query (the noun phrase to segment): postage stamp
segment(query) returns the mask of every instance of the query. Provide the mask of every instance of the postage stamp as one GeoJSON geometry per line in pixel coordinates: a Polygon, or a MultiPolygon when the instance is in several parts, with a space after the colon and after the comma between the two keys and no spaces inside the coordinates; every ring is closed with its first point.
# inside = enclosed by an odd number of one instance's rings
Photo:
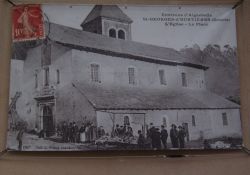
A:
{"type": "Polygon", "coordinates": [[[45,38],[44,22],[41,7],[40,5],[21,5],[13,7],[12,16],[13,23],[12,24],[12,31],[13,41],[23,41],[41,39],[45,38]]]}

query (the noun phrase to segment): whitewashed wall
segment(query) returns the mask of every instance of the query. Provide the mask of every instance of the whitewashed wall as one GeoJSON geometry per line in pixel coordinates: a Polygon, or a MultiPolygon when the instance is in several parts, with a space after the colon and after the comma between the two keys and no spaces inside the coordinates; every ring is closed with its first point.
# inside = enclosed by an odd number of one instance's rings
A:
{"type": "Polygon", "coordinates": [[[133,86],[149,88],[177,88],[182,87],[181,77],[182,69],[186,72],[188,79],[188,87],[195,89],[205,88],[205,86],[201,87],[197,85],[197,81],[204,80],[204,71],[199,69],[193,68],[180,67],[168,65],[163,65],[141,61],[129,59],[103,55],[95,53],[88,52],[76,50],[73,50],[73,57],[72,61],[74,77],[78,80],[81,80],[85,82],[91,82],[90,69],[90,64],[94,63],[100,65],[101,79],[101,84],[108,85],[106,84],[125,86],[133,86]],[[136,71],[136,85],[129,85],[128,80],[128,67],[134,67],[136,71]],[[159,77],[159,70],[162,69],[165,71],[166,85],[161,85],[159,77]]]}
{"type": "MultiPolygon", "coordinates": [[[[23,70],[23,77],[22,82],[20,82],[19,81],[22,92],[22,94],[20,98],[17,102],[17,111],[20,117],[28,122],[29,128],[35,128],[37,121],[36,114],[37,116],[36,106],[36,102],[34,98],[36,89],[35,88],[35,70],[38,70],[38,72],[41,72],[41,46],[35,48],[28,51],[26,60],[24,61],[23,70]]],[[[39,77],[39,81],[42,77],[40,73],[39,77]]]]}
{"type": "MultiPolygon", "coordinates": [[[[204,70],[198,69],[193,68],[185,66],[178,66],[178,72],[179,76],[182,72],[185,73],[186,73],[187,84],[188,86],[186,87],[193,89],[206,89],[205,82],[205,74],[204,70]]],[[[177,83],[181,84],[182,82],[180,75],[178,78],[179,82],[177,83]]]]}
{"type": "MultiPolygon", "coordinates": [[[[164,110],[158,111],[160,110],[148,111],[128,111],[127,110],[128,114],[116,115],[115,124],[123,125],[123,117],[126,115],[130,116],[131,123],[133,123],[135,119],[131,113],[146,112],[145,119],[147,126],[151,123],[156,127],[160,128],[161,125],[163,125],[163,117],[166,117],[167,126],[166,128],[170,134],[171,124],[177,125],[177,127],[183,123],[188,123],[189,132],[189,136],[190,140],[197,140],[202,137],[205,139],[215,138],[224,136],[233,137],[241,137],[241,128],[240,124],[239,109],[219,110],[213,109],[215,110],[164,110]],[[228,126],[223,126],[222,119],[222,112],[226,112],[228,117],[228,126]],[[192,115],[195,116],[195,126],[192,125],[192,115]]],[[[112,124],[111,115],[105,112],[97,112],[97,125],[104,127],[105,131],[111,133],[112,129],[112,124]]],[[[137,131],[142,128],[135,125],[131,125],[134,131],[134,135],[137,135],[137,131]]],[[[143,125],[143,115],[141,115],[141,121],[136,123],[140,123],[140,125],[143,125]]]]}
{"type": "Polygon", "coordinates": [[[213,131],[213,135],[217,137],[220,137],[226,135],[230,135],[234,137],[238,137],[242,135],[241,128],[240,113],[239,109],[227,109],[223,110],[211,110],[210,113],[212,125],[213,131]],[[229,125],[223,126],[222,113],[224,113],[224,111],[227,114],[228,124],[229,125]]]}
{"type": "Polygon", "coordinates": [[[24,62],[23,60],[19,60],[11,59],[10,76],[10,92],[9,96],[10,98],[14,97],[16,92],[19,91],[21,91],[21,86],[23,82],[23,72],[24,62]]]}

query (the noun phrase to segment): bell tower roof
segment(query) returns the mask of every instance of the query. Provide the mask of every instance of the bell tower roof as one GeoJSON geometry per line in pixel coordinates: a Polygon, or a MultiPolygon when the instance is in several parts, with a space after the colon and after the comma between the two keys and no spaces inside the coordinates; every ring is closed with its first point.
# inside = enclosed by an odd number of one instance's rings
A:
{"type": "Polygon", "coordinates": [[[99,17],[104,17],[110,19],[111,19],[122,22],[130,23],[134,22],[116,5],[95,5],[94,7],[86,18],[81,25],[82,26],[89,22],[94,20],[99,17]]]}

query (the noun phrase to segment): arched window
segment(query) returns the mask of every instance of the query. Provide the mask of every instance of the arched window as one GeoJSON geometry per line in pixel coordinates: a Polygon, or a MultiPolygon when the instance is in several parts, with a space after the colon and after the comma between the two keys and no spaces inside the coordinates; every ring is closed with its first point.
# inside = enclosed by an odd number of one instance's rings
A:
{"type": "Polygon", "coordinates": [[[167,122],[166,117],[163,117],[163,121],[161,122],[163,122],[163,126],[166,127],[167,126],[167,122]]]}
{"type": "Polygon", "coordinates": [[[196,126],[196,120],[194,115],[192,115],[192,126],[196,126]]]}
{"type": "Polygon", "coordinates": [[[125,39],[125,32],[123,30],[119,30],[118,33],[118,38],[121,39],[125,39]]]}
{"type": "Polygon", "coordinates": [[[112,28],[112,29],[109,30],[109,36],[115,38],[116,38],[116,30],[112,28]]]}
{"type": "Polygon", "coordinates": [[[124,116],[124,125],[130,125],[129,117],[128,116],[124,116]]]}

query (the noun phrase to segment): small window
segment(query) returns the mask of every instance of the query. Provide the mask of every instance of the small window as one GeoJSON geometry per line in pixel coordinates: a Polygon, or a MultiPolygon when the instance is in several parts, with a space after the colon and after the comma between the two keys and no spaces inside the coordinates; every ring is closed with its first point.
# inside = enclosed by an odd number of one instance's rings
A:
{"type": "Polygon", "coordinates": [[[118,33],[118,38],[121,39],[125,39],[125,32],[123,30],[119,30],[118,33]]]}
{"type": "Polygon", "coordinates": [[[97,64],[91,64],[91,78],[92,82],[100,82],[100,75],[99,70],[100,72],[100,66],[97,64]]]}
{"type": "Polygon", "coordinates": [[[129,117],[128,116],[124,116],[124,125],[130,125],[129,117]]]}
{"type": "Polygon", "coordinates": [[[135,84],[135,68],[128,68],[128,74],[129,80],[129,84],[135,84]]]}
{"type": "Polygon", "coordinates": [[[44,74],[45,79],[44,84],[45,86],[49,86],[49,67],[46,67],[45,69],[44,67],[44,71],[45,75],[44,74]]]}
{"type": "Polygon", "coordinates": [[[166,85],[166,81],[165,74],[164,70],[159,70],[159,74],[160,82],[161,85],[166,85]]]}
{"type": "Polygon", "coordinates": [[[196,120],[194,115],[192,115],[192,126],[196,126],[196,120]]]}
{"type": "Polygon", "coordinates": [[[163,121],[162,122],[164,127],[166,127],[167,126],[167,122],[166,117],[163,117],[163,121]]]}
{"type": "Polygon", "coordinates": [[[109,32],[109,36],[115,38],[116,38],[116,30],[114,29],[110,29],[109,32]]]}
{"type": "Polygon", "coordinates": [[[35,75],[35,87],[37,90],[38,86],[38,74],[36,70],[35,75]]]}
{"type": "Polygon", "coordinates": [[[227,114],[226,113],[222,113],[222,116],[223,126],[227,126],[228,125],[228,121],[227,114]]]}
{"type": "Polygon", "coordinates": [[[58,68],[56,72],[57,80],[57,84],[60,84],[60,72],[58,68]]]}
{"type": "Polygon", "coordinates": [[[47,66],[51,65],[51,50],[52,50],[51,46],[52,48],[51,44],[47,43],[47,41],[45,41],[45,43],[42,47],[42,57],[41,62],[42,66],[47,66]]]}
{"type": "Polygon", "coordinates": [[[187,87],[187,84],[186,73],[183,73],[181,74],[182,78],[182,85],[183,87],[187,87]]]}

